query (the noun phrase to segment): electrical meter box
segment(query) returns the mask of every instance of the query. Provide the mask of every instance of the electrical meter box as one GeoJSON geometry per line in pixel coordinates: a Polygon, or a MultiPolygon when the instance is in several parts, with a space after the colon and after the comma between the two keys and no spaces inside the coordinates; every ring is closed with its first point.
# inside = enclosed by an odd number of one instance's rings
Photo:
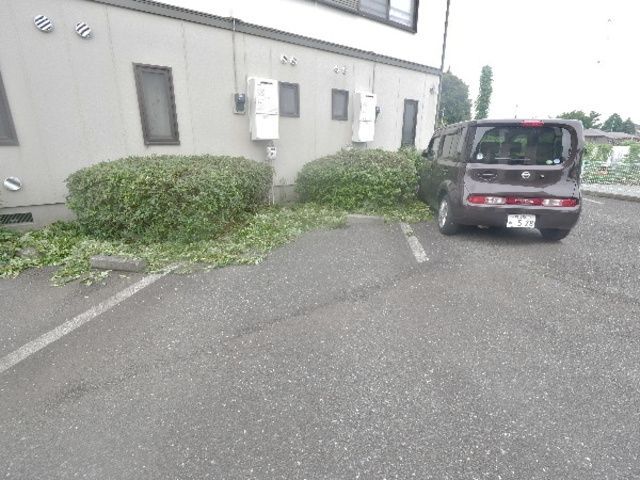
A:
{"type": "Polygon", "coordinates": [[[377,99],[376,95],[372,93],[362,92],[356,92],[354,102],[354,116],[352,142],[369,142],[374,140],[377,99]]]}
{"type": "Polygon", "coordinates": [[[276,80],[252,77],[248,79],[248,92],[250,104],[249,115],[250,113],[250,127],[252,140],[271,140],[279,138],[279,108],[278,81],[276,80]]]}

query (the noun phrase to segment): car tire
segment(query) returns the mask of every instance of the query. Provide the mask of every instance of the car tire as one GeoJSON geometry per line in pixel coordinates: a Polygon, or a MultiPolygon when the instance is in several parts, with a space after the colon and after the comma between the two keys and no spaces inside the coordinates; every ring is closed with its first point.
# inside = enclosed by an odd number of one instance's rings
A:
{"type": "Polygon", "coordinates": [[[453,222],[451,216],[451,203],[448,195],[444,195],[440,200],[437,219],[439,231],[445,235],[453,235],[459,231],[459,225],[453,222]]]}
{"type": "Polygon", "coordinates": [[[544,239],[550,241],[558,241],[564,239],[570,232],[570,230],[559,229],[553,228],[543,228],[539,230],[541,234],[544,239]]]}

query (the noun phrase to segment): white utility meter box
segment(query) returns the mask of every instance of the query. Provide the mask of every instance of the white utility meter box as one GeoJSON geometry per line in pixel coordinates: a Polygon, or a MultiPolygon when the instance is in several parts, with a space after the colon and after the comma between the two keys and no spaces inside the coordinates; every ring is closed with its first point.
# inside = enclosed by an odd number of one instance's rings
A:
{"type": "Polygon", "coordinates": [[[279,108],[278,81],[276,80],[252,77],[248,79],[248,92],[250,104],[250,118],[251,140],[271,140],[279,138],[279,108]]]}
{"type": "Polygon", "coordinates": [[[369,142],[374,140],[377,99],[376,95],[372,93],[362,92],[356,92],[354,103],[354,116],[352,142],[369,142]]]}

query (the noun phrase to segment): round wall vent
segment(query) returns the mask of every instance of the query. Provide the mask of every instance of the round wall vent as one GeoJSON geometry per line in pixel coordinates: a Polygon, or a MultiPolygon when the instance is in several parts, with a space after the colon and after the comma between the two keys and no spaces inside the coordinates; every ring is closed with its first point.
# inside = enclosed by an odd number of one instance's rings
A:
{"type": "Polygon", "coordinates": [[[49,18],[47,16],[43,15],[37,15],[34,19],[34,23],[36,27],[37,28],[43,32],[47,33],[52,31],[53,29],[53,24],[49,18]]]}
{"type": "Polygon", "coordinates": [[[5,179],[3,183],[5,188],[11,191],[19,191],[22,187],[22,183],[20,179],[16,177],[9,177],[5,179]]]}
{"type": "Polygon", "coordinates": [[[92,34],[92,30],[89,25],[83,22],[78,22],[76,25],[75,29],[78,35],[83,38],[85,39],[89,38],[92,34]]]}

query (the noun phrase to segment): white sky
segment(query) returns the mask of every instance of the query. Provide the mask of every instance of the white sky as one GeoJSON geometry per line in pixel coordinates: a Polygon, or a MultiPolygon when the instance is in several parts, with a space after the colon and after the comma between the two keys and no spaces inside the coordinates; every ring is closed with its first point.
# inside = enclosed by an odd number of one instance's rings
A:
{"type": "Polygon", "coordinates": [[[636,123],[640,123],[640,0],[451,0],[450,28],[445,71],[448,67],[470,86],[472,100],[476,99],[480,72],[483,65],[492,65],[494,73],[494,89],[490,113],[492,117],[514,118],[535,117],[547,118],[574,109],[587,111],[594,110],[602,114],[602,120],[615,111],[625,119],[630,116],[636,123]]]}

